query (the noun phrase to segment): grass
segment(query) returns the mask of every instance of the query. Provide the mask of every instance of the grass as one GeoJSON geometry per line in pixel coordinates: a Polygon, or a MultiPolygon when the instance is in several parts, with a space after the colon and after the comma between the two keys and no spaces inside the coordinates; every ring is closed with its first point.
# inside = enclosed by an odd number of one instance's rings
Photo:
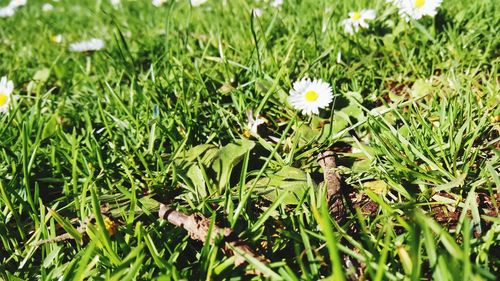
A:
{"type": "Polygon", "coordinates": [[[244,279],[249,269],[257,268],[270,279],[299,280],[403,280],[495,280],[499,270],[500,223],[498,216],[500,155],[499,150],[499,6],[492,0],[443,2],[436,17],[406,23],[398,17],[396,9],[382,1],[336,1],[288,0],[279,11],[260,1],[211,1],[199,7],[190,7],[187,1],[170,1],[158,9],[148,1],[124,1],[116,10],[106,1],[59,1],[52,12],[41,12],[42,1],[31,0],[12,17],[0,19],[0,74],[14,81],[16,96],[7,115],[0,115],[0,279],[121,280],[244,279]],[[270,261],[266,264],[249,257],[246,265],[235,268],[233,258],[220,250],[221,240],[213,245],[192,241],[185,231],[158,219],[157,211],[160,201],[186,213],[199,213],[221,226],[232,227],[238,236],[270,261]],[[320,78],[332,84],[335,97],[332,107],[313,117],[302,116],[285,102],[293,82],[305,76],[320,78]],[[336,149],[347,208],[347,223],[340,225],[328,215],[321,171],[316,154],[327,149],[336,149]],[[351,9],[376,8],[377,19],[355,36],[347,36],[339,23],[351,9]],[[92,53],[70,53],[67,44],[92,37],[105,39],[106,49],[92,53]],[[262,113],[268,121],[259,127],[260,138],[245,139],[246,109],[262,113]],[[64,233],[70,234],[74,240],[35,245],[64,233]],[[94,218],[84,234],[76,230],[89,216],[94,218]],[[263,7],[264,16],[251,18],[251,7],[263,7]],[[117,224],[116,234],[105,231],[108,218],[117,224]],[[62,45],[50,41],[56,33],[65,36],[62,45]]]}

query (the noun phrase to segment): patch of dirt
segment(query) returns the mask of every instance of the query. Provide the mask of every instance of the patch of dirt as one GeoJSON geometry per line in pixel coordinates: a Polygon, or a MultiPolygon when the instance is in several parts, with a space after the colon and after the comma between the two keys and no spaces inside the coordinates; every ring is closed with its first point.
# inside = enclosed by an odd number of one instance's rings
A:
{"type": "MultiPolygon", "coordinates": [[[[444,227],[449,230],[454,229],[457,225],[463,209],[456,204],[431,204],[430,206],[429,215],[431,216],[444,227]]],[[[379,205],[373,201],[366,195],[357,191],[351,190],[348,194],[347,198],[350,202],[353,208],[359,208],[363,215],[370,217],[376,216],[379,205]]],[[[498,209],[490,194],[483,192],[477,192],[476,202],[478,204],[480,215],[484,215],[495,218],[499,215],[498,209]]],[[[482,228],[487,230],[492,225],[491,221],[485,220],[481,220],[481,224],[482,228]]],[[[438,195],[455,200],[456,198],[450,194],[445,192],[439,192],[438,195]]],[[[500,202],[500,194],[494,194],[496,202],[500,202]]],[[[467,217],[472,218],[472,214],[470,210],[468,210],[467,217]]],[[[480,233],[475,233],[476,238],[482,234],[480,233]]],[[[465,202],[464,198],[461,202],[465,202]]]]}

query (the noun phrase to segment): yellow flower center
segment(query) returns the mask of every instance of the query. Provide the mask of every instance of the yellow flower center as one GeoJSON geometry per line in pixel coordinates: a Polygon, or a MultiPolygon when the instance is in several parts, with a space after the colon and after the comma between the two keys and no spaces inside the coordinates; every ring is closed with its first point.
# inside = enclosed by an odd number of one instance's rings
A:
{"type": "Polygon", "coordinates": [[[354,12],[351,17],[352,20],[359,20],[361,17],[361,13],[359,12],[354,12]]]}
{"type": "Polygon", "coordinates": [[[0,106],[2,106],[6,104],[8,100],[8,96],[2,93],[0,93],[0,106]]]}
{"type": "Polygon", "coordinates": [[[312,90],[305,93],[305,99],[309,102],[313,102],[317,100],[319,96],[319,95],[316,91],[312,90]]]}
{"type": "Polygon", "coordinates": [[[420,7],[424,6],[425,2],[425,0],[415,0],[415,4],[413,5],[417,8],[421,8],[420,7]]]}
{"type": "Polygon", "coordinates": [[[116,233],[118,226],[118,224],[116,223],[108,217],[107,216],[103,216],[103,218],[106,230],[107,230],[110,236],[114,235],[116,233]]]}

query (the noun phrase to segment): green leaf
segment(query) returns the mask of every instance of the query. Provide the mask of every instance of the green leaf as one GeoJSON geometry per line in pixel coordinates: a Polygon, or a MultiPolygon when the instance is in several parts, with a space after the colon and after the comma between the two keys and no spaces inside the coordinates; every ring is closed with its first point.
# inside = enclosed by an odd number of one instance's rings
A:
{"type": "Polygon", "coordinates": [[[194,147],[190,149],[182,154],[181,154],[180,158],[188,162],[194,162],[197,158],[201,158],[203,164],[209,165],[213,159],[218,150],[216,146],[211,144],[203,144],[194,147]]]}
{"type": "MultiPolygon", "coordinates": [[[[337,112],[337,114],[342,113],[346,114],[347,116],[355,118],[360,121],[365,119],[365,116],[363,111],[359,105],[350,103],[352,104],[342,109],[341,111],[337,112]]],[[[345,120],[348,121],[350,121],[350,119],[345,120]]],[[[345,117],[342,118],[346,119],[345,117]]]]}
{"type": "MultiPolygon", "coordinates": [[[[269,175],[267,177],[259,179],[255,186],[258,193],[265,198],[273,202],[279,200],[283,200],[283,204],[290,205],[298,204],[308,190],[307,173],[299,169],[293,167],[285,166],[275,174],[269,175]],[[285,197],[282,193],[286,193],[285,197]]],[[[250,186],[255,182],[251,181],[246,185],[250,186]]]]}
{"type": "Polygon", "coordinates": [[[355,161],[353,164],[351,168],[351,171],[354,173],[359,173],[368,171],[370,169],[372,162],[372,160],[368,159],[361,159],[363,160],[355,161]]]}
{"type": "Polygon", "coordinates": [[[242,160],[245,154],[253,149],[255,145],[255,142],[246,139],[242,139],[237,141],[236,143],[231,143],[221,148],[216,155],[214,159],[212,168],[217,174],[219,181],[219,189],[221,189],[229,183],[229,181],[232,169],[242,160]]]}
{"type": "Polygon", "coordinates": [[[390,188],[385,181],[381,180],[373,180],[375,181],[370,181],[363,183],[364,188],[367,188],[371,190],[375,193],[381,195],[386,195],[390,188]]]}
{"type": "Polygon", "coordinates": [[[319,130],[315,130],[309,126],[305,124],[302,124],[297,130],[297,131],[300,136],[306,143],[312,141],[320,132],[319,130]]]}
{"type": "Polygon", "coordinates": [[[432,87],[432,85],[428,82],[422,79],[418,79],[413,85],[412,90],[412,97],[414,98],[421,97],[426,95],[431,91],[432,87]]]}
{"type": "Polygon", "coordinates": [[[43,140],[50,137],[56,132],[58,128],[58,124],[57,117],[56,115],[52,115],[48,121],[45,124],[42,134],[42,140],[43,140]]]}
{"type": "Polygon", "coordinates": [[[189,169],[186,175],[191,181],[194,187],[199,192],[200,196],[205,197],[207,196],[206,189],[205,180],[202,172],[199,166],[197,165],[192,165],[189,169]]]}
{"type": "Polygon", "coordinates": [[[46,68],[42,68],[42,69],[37,70],[34,75],[33,80],[35,80],[43,82],[47,81],[50,76],[50,69],[46,68]]]}
{"type": "Polygon", "coordinates": [[[356,92],[350,91],[345,94],[345,96],[350,102],[350,104],[355,104],[362,103],[364,99],[361,93],[360,92],[356,92]]]}
{"type": "Polygon", "coordinates": [[[465,180],[467,175],[467,173],[464,173],[460,174],[454,179],[446,183],[436,186],[435,190],[436,192],[443,191],[448,191],[453,188],[463,186],[465,180]]]}
{"type": "Polygon", "coordinates": [[[347,127],[349,123],[343,118],[337,114],[333,117],[333,123],[329,124],[326,124],[323,128],[323,132],[321,136],[317,142],[322,143],[330,139],[330,137],[337,134],[347,127]]]}

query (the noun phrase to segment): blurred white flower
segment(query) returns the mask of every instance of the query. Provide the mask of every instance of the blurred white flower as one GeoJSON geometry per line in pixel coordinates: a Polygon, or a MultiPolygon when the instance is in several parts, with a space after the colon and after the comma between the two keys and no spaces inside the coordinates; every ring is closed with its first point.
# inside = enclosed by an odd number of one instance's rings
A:
{"type": "Polygon", "coordinates": [[[399,6],[400,4],[403,0],[386,0],[386,4],[387,3],[393,4],[399,6]]]}
{"type": "Polygon", "coordinates": [[[58,44],[62,43],[63,39],[63,36],[60,34],[56,35],[51,37],[51,41],[57,44],[58,44]]]}
{"type": "Polygon", "coordinates": [[[52,11],[54,7],[53,6],[53,5],[49,3],[45,3],[44,5],[43,3],[42,10],[43,11],[45,12],[52,11]]]}
{"type": "Polygon", "coordinates": [[[0,113],[7,113],[9,108],[9,104],[11,99],[11,95],[14,87],[12,81],[8,81],[6,76],[3,76],[0,80],[0,113]]]}
{"type": "Polygon", "coordinates": [[[285,0],[272,0],[270,4],[271,6],[275,8],[279,8],[283,5],[284,1],[285,0]]]}
{"type": "Polygon", "coordinates": [[[209,0],[190,0],[191,5],[194,7],[199,6],[203,4],[209,0]]]}
{"type": "Polygon", "coordinates": [[[290,90],[290,96],[288,97],[288,101],[296,110],[301,110],[303,114],[319,114],[319,108],[325,108],[332,102],[333,96],[331,86],[327,83],[320,80],[312,80],[308,78],[303,78],[302,80],[296,81],[293,85],[293,89],[290,90]]]}
{"type": "Polygon", "coordinates": [[[399,13],[403,19],[404,19],[408,22],[411,18],[416,20],[420,19],[424,16],[435,16],[437,13],[437,8],[441,5],[442,0],[400,0],[396,5],[400,8],[399,13]]]}
{"type": "Polygon", "coordinates": [[[259,8],[254,8],[253,10],[252,8],[252,13],[254,17],[261,17],[263,14],[263,10],[259,8]]]}
{"type": "Polygon", "coordinates": [[[9,7],[14,8],[14,9],[25,5],[27,4],[27,0],[11,0],[8,6],[9,7]]]}
{"type": "Polygon", "coordinates": [[[152,4],[157,7],[159,7],[165,3],[167,1],[165,0],[152,0],[152,4]]]}
{"type": "Polygon", "coordinates": [[[364,28],[368,28],[369,26],[366,20],[371,20],[375,19],[375,11],[370,9],[366,10],[363,10],[349,13],[349,18],[342,21],[342,24],[344,27],[345,32],[352,34],[359,31],[360,27],[364,28]]]}
{"type": "Polygon", "coordinates": [[[5,7],[0,8],[0,17],[9,17],[14,15],[16,9],[27,4],[27,0],[11,0],[7,6],[5,7]]]}
{"type": "Polygon", "coordinates": [[[120,4],[120,0],[110,0],[110,4],[114,6],[115,7],[119,6],[120,4]]]}
{"type": "Polygon", "coordinates": [[[95,38],[93,38],[89,40],[70,44],[69,49],[74,52],[82,52],[95,51],[103,49],[105,46],[105,44],[103,40],[95,38]]]}
{"type": "Polygon", "coordinates": [[[6,7],[0,8],[0,18],[5,17],[10,17],[14,15],[15,13],[15,9],[8,6],[6,7]]]}

